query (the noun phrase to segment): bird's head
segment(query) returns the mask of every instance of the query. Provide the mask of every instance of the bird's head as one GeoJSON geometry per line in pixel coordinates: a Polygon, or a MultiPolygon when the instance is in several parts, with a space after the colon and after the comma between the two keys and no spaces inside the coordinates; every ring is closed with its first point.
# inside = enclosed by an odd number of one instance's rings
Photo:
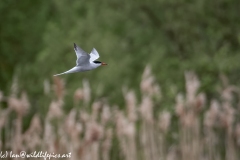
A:
{"type": "Polygon", "coordinates": [[[97,61],[93,61],[93,63],[100,66],[104,66],[108,64],[103,62],[97,61]]]}

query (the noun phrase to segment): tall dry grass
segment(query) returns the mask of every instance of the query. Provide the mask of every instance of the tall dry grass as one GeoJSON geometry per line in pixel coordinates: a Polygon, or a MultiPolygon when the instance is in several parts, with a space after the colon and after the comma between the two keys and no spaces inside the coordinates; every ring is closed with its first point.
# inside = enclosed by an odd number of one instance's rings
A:
{"type": "Polygon", "coordinates": [[[147,66],[142,76],[142,80],[140,86],[142,98],[140,102],[137,101],[134,91],[123,86],[123,93],[126,104],[125,109],[121,110],[116,106],[111,106],[105,101],[94,101],[91,105],[91,91],[89,82],[84,79],[82,88],[77,89],[73,96],[74,106],[68,114],[63,111],[64,104],[63,100],[65,93],[64,81],[58,77],[54,77],[52,87],[46,80],[44,83],[44,90],[46,95],[53,89],[56,98],[49,104],[48,112],[42,120],[37,112],[32,118],[29,127],[23,131],[23,121],[27,114],[31,105],[28,100],[26,92],[22,92],[18,98],[17,94],[18,90],[17,80],[15,78],[12,88],[12,95],[6,96],[0,91],[0,102],[7,102],[7,107],[1,106],[0,117],[0,151],[8,150],[17,153],[23,150],[28,152],[39,151],[45,151],[63,154],[71,152],[71,159],[75,160],[110,160],[114,159],[137,160],[224,160],[235,160],[240,159],[240,123],[239,119],[240,99],[240,88],[229,84],[226,77],[222,76],[223,85],[219,90],[219,99],[207,99],[204,93],[199,92],[200,82],[197,77],[193,72],[185,72],[186,86],[185,94],[180,94],[176,95],[176,103],[173,107],[176,112],[171,112],[167,110],[163,110],[161,105],[155,103],[154,99],[161,100],[162,96],[160,87],[151,72],[151,68],[147,66]],[[87,106],[91,106],[91,111],[87,110],[87,106]],[[9,116],[12,114],[16,116],[9,116]]]}

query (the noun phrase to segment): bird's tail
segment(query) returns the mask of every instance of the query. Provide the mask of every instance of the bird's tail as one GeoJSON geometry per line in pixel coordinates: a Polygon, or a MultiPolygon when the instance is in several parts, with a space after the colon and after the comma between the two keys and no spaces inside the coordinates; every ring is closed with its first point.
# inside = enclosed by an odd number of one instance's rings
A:
{"type": "Polygon", "coordinates": [[[67,74],[65,73],[66,72],[54,75],[52,76],[58,76],[63,74],[67,74]]]}
{"type": "Polygon", "coordinates": [[[57,74],[53,76],[58,76],[63,74],[74,73],[79,71],[79,68],[77,67],[75,67],[65,72],[58,74],[57,74]]]}

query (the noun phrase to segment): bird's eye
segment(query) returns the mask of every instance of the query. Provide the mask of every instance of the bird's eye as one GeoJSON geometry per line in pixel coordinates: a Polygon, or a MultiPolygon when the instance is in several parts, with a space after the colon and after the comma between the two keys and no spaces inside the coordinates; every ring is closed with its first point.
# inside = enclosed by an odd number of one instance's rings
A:
{"type": "Polygon", "coordinates": [[[99,61],[92,61],[97,64],[102,63],[99,61]]]}

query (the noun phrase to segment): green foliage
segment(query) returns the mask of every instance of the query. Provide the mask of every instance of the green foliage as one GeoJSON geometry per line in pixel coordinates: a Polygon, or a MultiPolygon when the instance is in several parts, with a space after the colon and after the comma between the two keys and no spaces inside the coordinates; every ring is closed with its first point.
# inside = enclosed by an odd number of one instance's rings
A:
{"type": "MultiPolygon", "coordinates": [[[[35,61],[36,56],[42,47],[42,36],[45,29],[45,23],[47,22],[49,9],[48,2],[44,2],[40,0],[37,0],[33,2],[29,1],[22,1],[21,3],[15,0],[4,0],[0,2],[0,17],[1,21],[0,26],[0,79],[0,88],[5,90],[11,82],[12,76],[15,70],[18,70],[19,66],[25,65],[35,61]]],[[[30,74],[32,72],[27,72],[30,74]]]]}
{"type": "Polygon", "coordinates": [[[10,84],[13,73],[18,74],[20,81],[20,88],[26,90],[32,94],[31,100],[35,102],[36,106],[41,106],[45,104],[46,98],[42,96],[43,90],[42,83],[46,79],[51,81],[52,75],[69,69],[74,66],[76,58],[73,48],[74,42],[88,52],[94,47],[99,51],[101,60],[108,63],[109,65],[90,72],[62,76],[66,81],[67,94],[66,99],[67,103],[71,103],[73,92],[81,85],[84,78],[89,80],[94,92],[94,99],[105,97],[112,103],[122,104],[122,85],[137,89],[140,81],[143,70],[147,63],[151,65],[158,81],[162,86],[163,94],[168,97],[162,103],[171,104],[176,92],[184,89],[183,73],[187,70],[194,70],[200,77],[202,84],[202,90],[207,92],[209,96],[214,96],[214,91],[219,85],[219,73],[227,74],[230,80],[238,84],[240,70],[239,55],[240,21],[238,15],[239,2],[234,0],[206,1],[168,0],[154,0],[150,2],[140,1],[113,1],[109,0],[101,1],[60,1],[56,0],[48,1],[20,2],[12,0],[0,2],[1,22],[1,50],[0,59],[1,79],[1,86],[4,90],[4,84],[10,84]]]}

